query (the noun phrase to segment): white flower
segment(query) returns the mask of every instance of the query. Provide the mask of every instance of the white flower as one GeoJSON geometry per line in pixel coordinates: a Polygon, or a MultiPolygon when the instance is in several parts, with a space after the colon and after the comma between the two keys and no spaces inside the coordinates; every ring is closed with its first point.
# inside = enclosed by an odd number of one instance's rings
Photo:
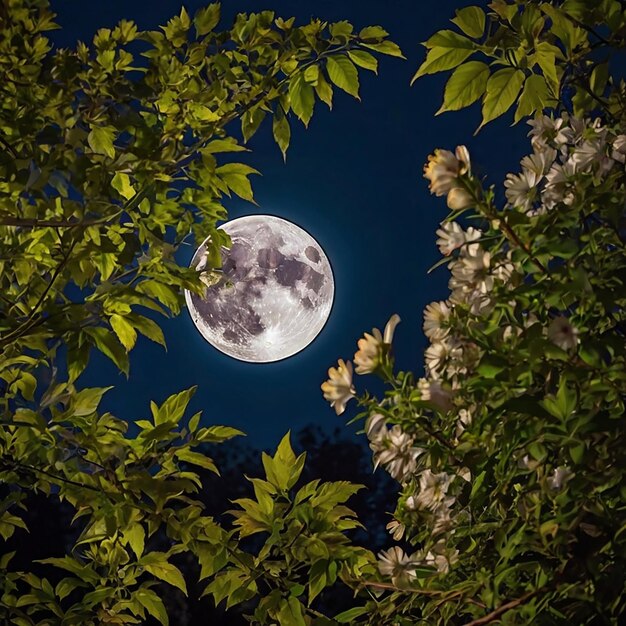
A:
{"type": "Polygon", "coordinates": [[[430,531],[432,536],[435,537],[439,535],[448,533],[454,525],[450,514],[450,508],[444,504],[444,505],[438,507],[434,512],[430,521],[431,525],[430,531]]]}
{"type": "Polygon", "coordinates": [[[441,224],[441,228],[435,232],[439,237],[436,243],[442,255],[449,256],[455,250],[467,243],[479,239],[483,233],[479,230],[471,227],[465,232],[457,222],[445,222],[441,224]]]}
{"type": "Polygon", "coordinates": [[[364,337],[358,340],[357,344],[359,349],[354,356],[355,370],[357,374],[366,374],[374,372],[378,367],[382,350],[382,336],[379,330],[375,328],[372,334],[364,333],[364,337]]]}
{"type": "Polygon", "coordinates": [[[464,408],[459,411],[458,416],[455,433],[455,437],[458,439],[465,430],[467,426],[471,424],[472,420],[471,412],[467,409],[464,408]]]}
{"type": "Polygon", "coordinates": [[[425,350],[425,356],[426,366],[430,376],[436,379],[442,371],[454,350],[455,349],[451,343],[442,341],[435,341],[425,350]]]}
{"type": "Polygon", "coordinates": [[[444,472],[433,474],[431,470],[427,469],[422,472],[419,479],[420,491],[416,498],[416,504],[418,509],[425,509],[434,511],[442,505],[449,507],[453,503],[455,499],[446,495],[453,478],[453,477],[444,472]]]}
{"type": "Polygon", "coordinates": [[[579,341],[579,331],[571,324],[567,318],[563,316],[553,319],[548,328],[547,334],[549,340],[563,350],[570,351],[575,349],[579,341]]]}
{"type": "Polygon", "coordinates": [[[416,578],[416,568],[418,563],[411,557],[405,554],[403,550],[397,546],[394,546],[388,550],[382,551],[378,554],[378,567],[381,575],[389,577],[394,585],[406,585],[416,578]]]}
{"type": "Polygon", "coordinates": [[[594,138],[596,139],[583,141],[580,145],[575,148],[570,158],[574,170],[578,172],[588,170],[595,165],[599,165],[605,170],[610,168],[606,161],[608,158],[606,154],[606,141],[602,138],[594,138]]]}
{"type": "Polygon", "coordinates": [[[379,366],[383,352],[383,345],[391,345],[395,328],[400,321],[400,317],[395,313],[389,320],[386,325],[383,336],[377,328],[372,329],[372,334],[364,333],[364,337],[360,339],[357,343],[359,349],[354,356],[355,369],[357,374],[366,374],[373,373],[379,366]]]}
{"type": "Polygon", "coordinates": [[[448,334],[449,329],[442,325],[450,319],[451,309],[445,301],[429,303],[424,311],[424,321],[423,328],[427,337],[432,340],[442,339],[448,334]]]}
{"type": "Polygon", "coordinates": [[[381,413],[374,413],[367,418],[365,425],[365,431],[369,440],[372,441],[378,441],[387,434],[385,418],[381,413]]]}
{"type": "Polygon", "coordinates": [[[489,271],[491,260],[490,252],[483,250],[479,243],[472,243],[463,249],[462,253],[457,261],[451,265],[452,280],[451,281],[452,289],[460,285],[470,285],[474,288],[485,294],[491,291],[493,287],[493,277],[489,271]]]}
{"type": "Polygon", "coordinates": [[[425,451],[420,448],[413,447],[414,438],[403,431],[397,423],[390,430],[381,431],[381,436],[371,443],[370,447],[374,453],[375,467],[382,464],[392,477],[402,483],[406,481],[417,469],[417,458],[425,451]]]}
{"type": "Polygon", "coordinates": [[[395,329],[398,323],[400,323],[401,319],[398,314],[393,314],[385,326],[383,340],[384,344],[389,345],[392,343],[395,329]]]}
{"type": "Polygon", "coordinates": [[[464,188],[459,186],[451,188],[447,195],[447,205],[449,209],[457,211],[465,209],[470,207],[474,204],[474,200],[471,194],[464,188]]]}
{"type": "Polygon", "coordinates": [[[612,145],[613,150],[611,155],[613,159],[623,164],[626,162],[626,134],[621,134],[614,138],[612,145]]]}
{"type": "Polygon", "coordinates": [[[557,154],[556,150],[548,147],[542,147],[539,151],[535,151],[533,154],[525,156],[520,163],[523,169],[533,173],[540,179],[547,173],[554,162],[556,158],[557,154]]]}
{"type": "Polygon", "coordinates": [[[527,122],[531,126],[531,130],[528,134],[531,138],[531,142],[534,147],[540,149],[547,144],[552,143],[558,146],[565,144],[570,141],[573,135],[572,130],[564,125],[564,118],[553,119],[545,115],[539,115],[534,119],[527,122]]]}
{"type": "Polygon", "coordinates": [[[452,398],[453,394],[448,390],[444,389],[438,381],[430,381],[422,377],[418,382],[418,387],[422,401],[429,402],[437,408],[446,413],[453,407],[452,398]]]}
{"type": "Polygon", "coordinates": [[[514,207],[527,212],[531,207],[537,196],[538,191],[537,186],[542,177],[530,170],[525,169],[518,175],[508,173],[504,185],[506,188],[505,195],[509,204],[514,207]]]}
{"type": "Polygon", "coordinates": [[[430,192],[438,196],[446,195],[452,188],[458,186],[457,178],[469,171],[470,167],[469,153],[463,145],[456,148],[456,155],[447,150],[437,149],[434,154],[429,155],[427,164],[424,167],[424,177],[430,181],[430,192]]]}
{"type": "Polygon", "coordinates": [[[321,385],[324,397],[335,409],[337,415],[342,414],[348,401],[357,394],[352,383],[352,365],[349,361],[345,362],[339,358],[337,368],[331,367],[328,371],[329,379],[321,385]]]}
{"type": "Polygon", "coordinates": [[[393,518],[386,526],[386,528],[391,535],[395,541],[400,541],[404,535],[405,529],[405,525],[393,518]]]}
{"type": "Polygon", "coordinates": [[[555,468],[551,476],[548,477],[546,481],[550,489],[557,491],[560,491],[565,485],[573,476],[573,473],[566,467],[558,466],[560,467],[555,468]]]}
{"type": "Polygon", "coordinates": [[[567,205],[571,205],[574,201],[573,186],[573,177],[575,173],[575,165],[570,159],[564,164],[555,163],[546,176],[546,186],[543,195],[543,203],[549,209],[554,207],[557,203],[562,202],[567,205]]]}
{"type": "Polygon", "coordinates": [[[446,546],[445,542],[442,540],[436,543],[427,554],[425,558],[425,564],[436,566],[438,573],[447,573],[452,565],[458,561],[458,550],[450,551],[446,546]]]}

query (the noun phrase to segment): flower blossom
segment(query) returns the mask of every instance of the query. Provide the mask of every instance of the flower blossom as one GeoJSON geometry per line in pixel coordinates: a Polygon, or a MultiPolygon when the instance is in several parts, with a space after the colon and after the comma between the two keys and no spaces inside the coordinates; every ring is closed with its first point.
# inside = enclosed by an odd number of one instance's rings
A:
{"type": "Polygon", "coordinates": [[[546,115],[539,115],[527,123],[532,127],[528,134],[531,138],[531,142],[534,147],[540,149],[550,143],[560,146],[572,140],[572,130],[566,126],[564,118],[558,118],[554,119],[546,115]]]}
{"type": "Polygon", "coordinates": [[[378,564],[379,572],[384,576],[390,577],[393,584],[400,586],[408,584],[416,578],[416,568],[418,563],[413,557],[409,557],[399,546],[394,546],[388,550],[380,552],[378,556],[378,564]]]}
{"type": "Polygon", "coordinates": [[[357,374],[367,374],[372,373],[376,370],[380,363],[384,347],[392,343],[395,328],[400,321],[400,317],[394,313],[387,323],[384,331],[384,335],[376,328],[372,329],[372,334],[364,333],[364,337],[360,339],[357,343],[359,350],[354,354],[355,369],[357,374]]]}
{"type": "Polygon", "coordinates": [[[400,541],[402,538],[406,529],[404,524],[393,518],[386,526],[386,528],[391,535],[395,541],[400,541]]]}
{"type": "Polygon", "coordinates": [[[440,382],[436,381],[430,381],[422,377],[418,382],[418,388],[420,392],[421,401],[429,402],[440,410],[447,413],[452,407],[452,394],[450,391],[443,388],[440,382]]]}
{"type": "Polygon", "coordinates": [[[578,337],[579,333],[578,329],[573,326],[566,317],[560,316],[554,319],[553,319],[548,328],[547,334],[549,340],[560,348],[565,351],[570,351],[575,350],[579,341],[578,337]]]}
{"type": "Polygon", "coordinates": [[[446,201],[449,209],[456,211],[462,210],[470,207],[474,204],[474,200],[471,194],[463,187],[458,186],[452,188],[448,193],[446,201]]]}
{"type": "Polygon", "coordinates": [[[481,230],[471,227],[465,232],[456,221],[442,223],[440,228],[435,232],[439,237],[436,243],[442,255],[449,256],[455,250],[461,247],[465,244],[476,240],[480,238],[482,234],[481,230]]]}
{"type": "Polygon", "coordinates": [[[485,294],[491,291],[493,287],[493,277],[489,271],[491,260],[491,254],[483,249],[480,244],[474,243],[463,249],[462,253],[457,261],[453,263],[451,271],[452,275],[451,286],[453,290],[458,286],[471,286],[476,289],[485,294]]]}
{"type": "Polygon", "coordinates": [[[613,150],[611,155],[614,160],[619,162],[623,164],[626,163],[626,135],[623,134],[619,135],[613,140],[612,145],[613,150]]]}
{"type": "Polygon", "coordinates": [[[505,195],[509,204],[513,207],[517,208],[525,212],[529,210],[536,199],[538,191],[537,186],[542,177],[534,171],[524,168],[520,174],[507,174],[504,184],[505,188],[505,195]]]}
{"type": "Polygon", "coordinates": [[[552,474],[548,477],[546,481],[550,489],[556,491],[560,491],[565,485],[573,476],[573,473],[566,467],[560,466],[555,468],[552,474]]]}
{"type": "Polygon", "coordinates": [[[450,319],[451,309],[447,302],[441,301],[428,304],[424,312],[424,318],[423,331],[430,340],[442,339],[449,333],[449,329],[443,325],[450,319]]]}
{"type": "Polygon", "coordinates": [[[444,472],[434,474],[430,469],[426,469],[421,474],[419,480],[420,491],[415,500],[415,503],[418,509],[424,509],[434,511],[442,505],[449,508],[456,498],[447,495],[448,490],[453,479],[453,477],[444,472]]]}
{"type": "Polygon", "coordinates": [[[437,149],[434,154],[429,155],[427,164],[424,167],[424,177],[430,181],[429,187],[431,192],[437,196],[447,195],[451,189],[459,186],[457,181],[458,177],[470,171],[470,163],[469,152],[465,146],[458,146],[454,154],[450,151],[441,149],[437,149]]]}
{"type": "Polygon", "coordinates": [[[413,446],[414,438],[403,431],[400,425],[395,424],[390,430],[385,426],[378,431],[375,439],[369,444],[373,452],[375,468],[381,465],[385,466],[388,473],[400,483],[404,483],[417,470],[417,459],[425,450],[413,446]]]}
{"type": "Polygon", "coordinates": [[[337,415],[342,414],[348,401],[356,395],[355,389],[352,383],[352,365],[350,361],[344,362],[341,358],[338,361],[338,367],[331,367],[328,371],[329,379],[321,385],[324,397],[331,405],[335,410],[337,415]]]}
{"type": "Polygon", "coordinates": [[[444,540],[439,540],[428,552],[424,560],[426,564],[436,567],[437,571],[444,574],[448,572],[451,565],[455,564],[458,560],[458,550],[450,550],[446,548],[446,544],[444,540]]]}

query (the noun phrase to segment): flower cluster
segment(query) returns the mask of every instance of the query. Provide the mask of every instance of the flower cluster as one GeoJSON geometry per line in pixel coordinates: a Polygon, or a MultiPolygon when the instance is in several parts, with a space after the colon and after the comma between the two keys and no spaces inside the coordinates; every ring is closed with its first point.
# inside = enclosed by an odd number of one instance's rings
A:
{"type": "MultiPolygon", "coordinates": [[[[505,182],[506,207],[500,212],[493,207],[494,190],[485,191],[471,173],[469,152],[461,145],[455,152],[436,150],[423,170],[433,194],[447,197],[448,206],[454,211],[476,205],[482,228],[467,227],[451,219],[444,220],[437,232],[437,244],[450,273],[448,298],[430,303],[425,307],[423,329],[429,343],[424,354],[425,375],[417,380],[402,372],[395,376],[389,347],[399,318],[393,315],[383,333],[376,329],[360,338],[354,360],[357,374],[378,373],[392,388],[382,400],[368,395],[359,400],[368,416],[365,427],[375,467],[383,467],[402,487],[397,508],[387,528],[394,540],[418,541],[420,549],[407,555],[398,545],[379,554],[379,571],[399,587],[411,586],[416,581],[418,569],[432,568],[433,573],[444,574],[459,560],[459,528],[472,523],[467,503],[473,477],[458,450],[471,449],[480,434],[477,424],[485,418],[486,408],[467,388],[467,381],[487,390],[480,376],[494,376],[513,364],[507,356],[520,346],[564,359],[550,344],[573,356],[580,346],[582,332],[574,323],[576,311],[561,299],[546,307],[536,299],[530,307],[526,295],[530,282],[544,278],[529,277],[523,263],[544,270],[544,261],[537,259],[511,228],[511,223],[535,226],[540,238],[543,232],[541,220],[580,205],[580,190],[600,185],[603,178],[626,164],[626,135],[613,135],[597,122],[541,116],[531,122],[532,153],[521,160],[521,172],[508,175],[505,182]],[[517,213],[517,221],[508,218],[517,213]]],[[[566,490],[576,474],[565,464],[540,461],[540,449],[520,449],[523,464],[516,455],[512,471],[523,471],[553,499],[566,490]]],[[[345,377],[345,364],[340,360],[342,376],[333,367],[329,372],[331,379],[323,385],[328,400],[340,402],[355,395],[351,377],[345,377]]],[[[520,380],[527,380],[528,373],[520,368],[520,380]]],[[[553,266],[560,270],[562,263],[557,260],[553,266]]],[[[562,402],[554,411],[564,411],[562,402]]]]}
{"type": "Polygon", "coordinates": [[[571,206],[576,198],[575,184],[581,175],[588,176],[597,180],[602,178],[617,164],[623,165],[626,159],[626,135],[610,136],[607,128],[601,125],[600,120],[589,121],[566,116],[554,119],[544,115],[529,121],[531,142],[533,153],[521,159],[521,173],[507,175],[505,183],[505,195],[510,206],[532,215],[541,214],[551,210],[560,204],[571,206]]]}

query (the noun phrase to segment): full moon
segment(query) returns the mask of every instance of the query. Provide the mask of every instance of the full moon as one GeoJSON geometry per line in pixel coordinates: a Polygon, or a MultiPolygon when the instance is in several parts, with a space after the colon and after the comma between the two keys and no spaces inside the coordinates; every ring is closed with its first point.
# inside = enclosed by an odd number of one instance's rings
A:
{"type": "MultiPolygon", "coordinates": [[[[189,312],[198,330],[209,343],[222,352],[236,359],[249,362],[262,363],[277,361],[296,354],[312,342],[322,329],[330,314],[334,297],[334,279],[328,258],[316,240],[301,228],[286,220],[271,215],[253,215],[232,220],[219,227],[231,237],[231,249],[222,248],[222,276],[218,282],[208,287],[203,297],[188,291],[184,292],[189,312]]],[[[190,266],[200,270],[206,269],[206,239],[196,252],[190,266]]]]}

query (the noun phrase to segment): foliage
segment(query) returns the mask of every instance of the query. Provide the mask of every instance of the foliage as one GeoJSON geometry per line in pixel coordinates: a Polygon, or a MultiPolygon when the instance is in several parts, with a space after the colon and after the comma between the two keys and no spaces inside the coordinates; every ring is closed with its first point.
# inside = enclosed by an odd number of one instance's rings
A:
{"type": "Polygon", "coordinates": [[[516,120],[538,111],[530,122],[532,153],[522,159],[520,173],[507,175],[503,202],[500,193],[473,174],[468,149],[437,150],[424,169],[433,193],[446,197],[450,212],[437,232],[443,265],[450,271],[448,300],[427,305],[423,326],[430,343],[425,352],[425,377],[395,369],[390,338],[377,331],[360,339],[354,359],[357,374],[375,373],[387,383],[382,398],[354,390],[349,361],[331,369],[323,392],[338,408],[357,397],[374,457],[399,483],[398,505],[390,529],[399,544],[379,555],[379,579],[361,580],[359,585],[377,589],[379,594],[351,613],[351,624],[619,624],[626,615],[623,579],[626,566],[625,414],[626,386],[626,235],[624,231],[626,132],[622,82],[609,76],[605,58],[625,46],[626,16],[620,2],[495,0],[488,15],[478,6],[459,10],[454,22],[465,34],[442,30],[425,43],[430,52],[416,76],[456,68],[447,85],[442,110],[461,108],[483,97],[483,125],[516,104],[516,120]],[[464,63],[475,51],[494,59],[496,71],[476,60],[464,63]]]}
{"type": "Polygon", "coordinates": [[[413,78],[454,69],[447,82],[442,105],[438,112],[459,110],[482,100],[482,126],[505,113],[515,105],[515,122],[546,108],[558,108],[559,103],[570,101],[573,114],[582,117],[599,103],[608,116],[621,116],[624,108],[624,85],[612,79],[609,70],[609,63],[616,50],[623,47],[624,15],[622,3],[617,0],[570,0],[551,2],[508,2],[504,0],[495,0],[490,3],[488,12],[479,6],[469,6],[458,10],[452,21],[458,30],[445,29],[436,33],[423,44],[429,52],[413,78]]]}
{"type": "Polygon", "coordinates": [[[31,491],[71,506],[77,536],[64,556],[44,559],[49,575],[13,569],[11,552],[0,558],[0,620],[22,626],[37,624],[134,624],[152,616],[165,625],[169,620],[158,589],[163,582],[187,594],[187,583],[176,563],[184,554],[197,558],[208,593],[231,604],[258,592],[257,619],[299,624],[315,613],[310,604],[322,589],[368,565],[373,559],[364,549],[349,546],[342,532],[357,525],[344,502],[356,489],[346,483],[312,483],[292,493],[305,457],[295,458],[286,438],[274,458],[266,457],[267,481],[254,480],[257,500],[238,500],[235,529],[224,528],[204,512],[196,493],[204,487],[198,472],[218,470],[200,447],[207,442],[220,442],[240,433],[228,427],[200,425],[200,414],[184,417],[193,388],[151,405],[151,418],[128,422],[97,409],[106,388],[80,388],[78,380],[95,348],[129,375],[129,356],[140,334],[164,346],[164,336],[154,317],[179,313],[185,288],[202,294],[205,283],[219,278],[220,249],[229,243],[216,224],[227,217],[221,201],[232,194],[253,202],[250,166],[233,160],[267,117],[271,118],[275,140],[285,155],[290,141],[290,118],[309,124],[317,99],[331,107],[335,87],[358,98],[358,68],[377,71],[376,53],[402,56],[378,25],[356,32],[348,22],[329,23],[314,19],[301,27],[272,13],[239,14],[230,29],[219,31],[220,5],[212,3],[191,16],[184,9],[159,30],[142,32],[131,22],[123,20],[113,29],[99,29],[90,45],[79,43],[75,50],[55,50],[44,33],[57,27],[46,0],[10,0],[1,4],[0,62],[3,70],[0,134],[0,377],[2,386],[0,440],[0,533],[5,540],[27,532],[23,508],[31,491]],[[209,236],[208,267],[201,272],[178,266],[175,255],[181,245],[201,241],[209,236]],[[238,539],[255,530],[269,533],[262,553],[244,553],[238,539]]]}

